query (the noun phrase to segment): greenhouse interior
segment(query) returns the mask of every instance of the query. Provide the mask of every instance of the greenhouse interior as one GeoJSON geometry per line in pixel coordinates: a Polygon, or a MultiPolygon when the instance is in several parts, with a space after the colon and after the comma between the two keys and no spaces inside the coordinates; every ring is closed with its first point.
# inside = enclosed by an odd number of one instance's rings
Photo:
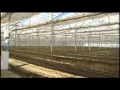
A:
{"type": "Polygon", "coordinates": [[[119,12],[1,12],[1,78],[119,78],[119,12]]]}

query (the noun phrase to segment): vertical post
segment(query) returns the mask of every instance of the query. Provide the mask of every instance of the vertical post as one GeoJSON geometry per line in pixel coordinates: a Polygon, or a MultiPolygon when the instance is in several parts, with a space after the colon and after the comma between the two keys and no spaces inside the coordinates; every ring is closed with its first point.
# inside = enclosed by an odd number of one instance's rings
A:
{"type": "Polygon", "coordinates": [[[84,38],[83,36],[82,43],[82,50],[84,50],[84,38]]]}
{"type": "Polygon", "coordinates": [[[104,40],[104,47],[106,50],[107,46],[107,43],[106,38],[107,40],[105,33],[103,38],[104,38],[103,42],[104,40]]]}
{"type": "Polygon", "coordinates": [[[66,31],[64,37],[65,37],[64,40],[65,38],[63,47],[66,47],[66,48],[64,48],[66,51],[67,54],[67,48],[66,43],[66,31]]]}
{"type": "Polygon", "coordinates": [[[65,39],[64,46],[66,46],[66,32],[65,35],[65,39]]]}
{"type": "Polygon", "coordinates": [[[100,31],[99,33],[99,50],[100,48],[100,31]]]}
{"type": "Polygon", "coordinates": [[[53,48],[53,11],[52,14],[52,19],[51,32],[51,60],[52,60],[53,48]]]}
{"type": "Polygon", "coordinates": [[[37,48],[38,46],[38,28],[37,30],[37,48]]]}
{"type": "Polygon", "coordinates": [[[18,33],[18,38],[19,42],[18,40],[18,46],[20,46],[20,35],[18,33]]]}
{"type": "Polygon", "coordinates": [[[27,29],[26,31],[25,39],[26,45],[24,46],[27,46],[27,29]]]}
{"type": "Polygon", "coordinates": [[[87,40],[88,44],[88,51],[89,49],[89,34],[88,34],[87,38],[88,42],[87,40]]]}
{"type": "MultiPolygon", "coordinates": [[[[29,20],[29,28],[31,24],[31,17],[29,20]]],[[[32,42],[30,38],[29,40],[29,47],[32,45],[30,45],[31,43],[30,42],[32,42]]],[[[30,27],[29,30],[31,30],[30,27]]]]}
{"type": "Polygon", "coordinates": [[[41,31],[40,33],[39,42],[39,46],[41,46],[41,31]]]}
{"type": "Polygon", "coordinates": [[[15,38],[14,42],[15,48],[16,46],[16,32],[15,30],[15,35],[14,40],[15,38]]]}
{"type": "Polygon", "coordinates": [[[89,28],[89,33],[88,40],[88,44],[89,50],[91,50],[90,45],[90,30],[89,28]]]}
{"type": "MultiPolygon", "coordinates": [[[[32,37],[31,45],[33,48],[34,45],[33,38],[33,34],[32,37]]],[[[32,31],[33,33],[33,28],[32,31]]]]}
{"type": "Polygon", "coordinates": [[[40,45],[40,40],[39,29],[38,32],[38,48],[40,45]]]}
{"type": "MultiPolygon", "coordinates": [[[[71,36],[69,36],[69,40],[68,46],[70,47],[71,45],[71,38],[70,40],[71,36]]],[[[69,29],[70,27],[70,22],[69,24],[69,29]]],[[[70,35],[70,29],[69,31],[69,35],[70,35]]]]}
{"type": "Polygon", "coordinates": [[[76,59],[76,47],[77,49],[76,42],[77,38],[76,33],[77,26],[76,28],[77,20],[75,23],[75,61],[76,59]]]}
{"type": "Polygon", "coordinates": [[[111,50],[111,41],[109,37],[109,44],[111,50]]]}
{"type": "Polygon", "coordinates": [[[103,48],[103,43],[102,45],[103,40],[102,33],[101,34],[101,48],[103,48]]]}
{"type": "MultiPolygon", "coordinates": [[[[31,17],[29,20],[29,28],[31,25],[31,17]]],[[[30,42],[32,42],[30,38],[29,43],[29,47],[31,47],[30,43],[31,44],[30,42]]],[[[28,29],[31,30],[31,28],[28,29]]],[[[33,13],[32,12],[32,14],[33,14],[33,13]]]]}
{"type": "Polygon", "coordinates": [[[16,31],[16,46],[18,46],[18,41],[17,30],[16,31]]]}
{"type": "Polygon", "coordinates": [[[9,65],[8,61],[9,63],[9,44],[10,40],[9,42],[10,34],[9,36],[10,32],[10,24],[11,14],[9,14],[9,19],[8,20],[9,22],[8,29],[6,29],[4,33],[5,43],[3,45],[2,57],[1,64],[1,70],[8,69],[9,65]]]}
{"type": "Polygon", "coordinates": [[[76,33],[76,28],[75,30],[75,60],[76,58],[76,47],[77,49],[76,42],[76,38],[77,40],[76,33]]]}
{"type": "Polygon", "coordinates": [[[99,38],[97,37],[96,41],[97,45],[97,49],[99,47],[98,42],[99,44],[99,38]]]}

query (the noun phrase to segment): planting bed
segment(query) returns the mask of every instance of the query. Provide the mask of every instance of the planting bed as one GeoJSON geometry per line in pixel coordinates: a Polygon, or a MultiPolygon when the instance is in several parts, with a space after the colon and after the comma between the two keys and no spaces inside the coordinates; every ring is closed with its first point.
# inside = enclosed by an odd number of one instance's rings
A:
{"type": "MultiPolygon", "coordinates": [[[[10,57],[16,59],[29,63],[39,66],[51,69],[60,71],[79,76],[90,77],[94,78],[95,77],[115,77],[115,78],[119,77],[119,49],[117,48],[91,48],[91,50],[88,50],[88,47],[84,47],[84,50],[82,47],[78,47],[77,45],[77,49],[75,53],[74,48],[73,46],[53,46],[53,50],[51,53],[51,48],[48,46],[35,47],[31,46],[33,47],[10,47],[10,57]]],[[[10,66],[14,67],[14,65],[12,65],[10,66]]],[[[23,72],[24,74],[25,72],[25,71],[23,72]]],[[[17,71],[16,69],[15,71],[17,71]]],[[[22,73],[22,71],[20,72],[22,73]]]]}

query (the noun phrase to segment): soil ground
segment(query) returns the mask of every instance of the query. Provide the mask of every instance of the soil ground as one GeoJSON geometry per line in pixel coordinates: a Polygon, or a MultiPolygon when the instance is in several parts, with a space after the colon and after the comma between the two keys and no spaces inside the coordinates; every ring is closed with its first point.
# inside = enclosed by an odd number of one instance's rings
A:
{"type": "MultiPolygon", "coordinates": [[[[46,46],[42,47],[33,46],[35,47],[10,47],[10,57],[24,62],[38,66],[42,68],[44,67],[44,68],[53,70],[69,74],[74,76],[70,76],[70,77],[79,76],[94,78],[96,77],[103,78],[118,78],[119,76],[119,49],[117,48],[92,48],[89,51],[87,47],[84,48],[84,51],[82,47],[77,47],[77,51],[75,53],[74,48],[75,47],[69,46],[63,47],[55,46],[53,47],[53,51],[51,54],[50,47],[46,46]]],[[[35,73],[37,72],[32,72],[24,70],[23,70],[20,68],[13,68],[16,67],[15,64],[10,64],[10,65],[13,70],[14,71],[21,74],[23,78],[24,77],[48,77],[48,78],[53,76],[46,75],[39,75],[35,73]],[[19,73],[18,71],[19,69],[19,73]]],[[[41,68],[37,69],[40,70],[40,69],[41,68]]],[[[62,76],[57,76],[60,77],[62,76]]],[[[52,75],[52,73],[50,74],[52,75]]]]}

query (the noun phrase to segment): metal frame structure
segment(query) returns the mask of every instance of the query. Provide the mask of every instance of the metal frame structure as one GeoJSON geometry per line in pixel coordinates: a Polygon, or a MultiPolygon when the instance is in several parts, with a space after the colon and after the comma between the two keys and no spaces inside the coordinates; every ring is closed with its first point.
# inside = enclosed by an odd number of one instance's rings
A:
{"type": "Polygon", "coordinates": [[[116,13],[96,13],[84,12],[72,13],[66,12],[62,13],[20,13],[12,12],[12,14],[11,19],[9,24],[8,21],[8,17],[11,13],[3,13],[1,16],[1,41],[3,41],[3,31],[9,26],[11,34],[11,38],[10,36],[11,41],[10,46],[48,46],[52,47],[50,49],[52,55],[54,47],[52,46],[74,46],[75,55],[76,55],[77,47],[77,46],[81,46],[84,50],[84,47],[89,47],[88,51],[89,50],[91,50],[91,47],[98,47],[99,49],[102,47],[118,48],[119,46],[119,13],[115,12],[116,13]]]}

